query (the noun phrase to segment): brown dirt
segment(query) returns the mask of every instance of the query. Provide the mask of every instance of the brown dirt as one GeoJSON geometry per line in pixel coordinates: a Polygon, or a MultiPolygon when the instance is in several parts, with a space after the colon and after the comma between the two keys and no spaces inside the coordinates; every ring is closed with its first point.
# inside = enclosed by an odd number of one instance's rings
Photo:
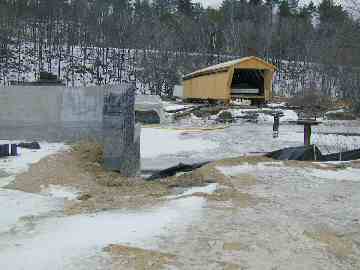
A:
{"type": "Polygon", "coordinates": [[[352,254],[353,249],[352,245],[352,241],[345,236],[339,234],[333,231],[327,230],[319,230],[321,231],[311,232],[305,231],[304,233],[305,235],[326,245],[327,250],[335,254],[336,256],[341,257],[345,257],[352,254]]]}
{"type": "Polygon", "coordinates": [[[359,169],[360,167],[360,160],[354,160],[356,161],[352,161],[351,164],[352,168],[356,168],[359,169]]]}
{"type": "Polygon", "coordinates": [[[174,255],[156,251],[148,250],[132,247],[112,244],[103,249],[111,255],[112,263],[112,269],[116,270],[121,269],[136,270],[152,270],[163,269],[167,265],[175,260],[177,256],[174,255]]]}
{"type": "Polygon", "coordinates": [[[241,243],[235,242],[227,242],[229,243],[224,243],[223,246],[223,250],[228,251],[239,251],[243,249],[243,245],[242,247],[241,243]]]}
{"type": "MultiPolygon", "coordinates": [[[[185,263],[189,263],[190,258],[179,257],[169,253],[161,252],[152,250],[148,250],[139,248],[112,244],[104,248],[104,251],[110,254],[111,258],[111,269],[116,270],[154,270],[167,269],[172,266],[180,266],[180,269],[194,269],[192,268],[183,268],[185,263]]],[[[239,266],[240,265],[222,261],[212,261],[210,258],[209,262],[218,264],[219,270],[238,270],[243,269],[239,266]]],[[[231,243],[229,243],[229,250],[226,243],[224,250],[229,252],[233,251],[237,251],[235,242],[235,246],[231,243]]],[[[191,267],[192,263],[191,261],[189,267],[191,267]]]]}
{"type": "MultiPolygon", "coordinates": [[[[28,192],[37,193],[51,184],[73,187],[81,191],[78,200],[65,201],[65,214],[76,214],[86,212],[93,212],[107,209],[134,208],[153,205],[157,202],[162,202],[164,196],[171,194],[173,187],[185,187],[200,186],[216,182],[225,187],[210,195],[202,194],[196,194],[214,201],[229,201],[239,207],[248,207],[260,201],[245,192],[242,188],[256,184],[256,177],[249,174],[241,174],[235,177],[229,177],[224,175],[216,169],[216,166],[226,166],[246,164],[256,164],[260,162],[268,162],[274,160],[261,156],[245,156],[237,158],[226,159],[209,164],[191,172],[155,181],[146,181],[139,177],[130,178],[122,177],[119,173],[106,171],[101,167],[102,157],[102,147],[94,142],[80,142],[72,147],[72,150],[63,152],[44,158],[39,162],[30,166],[28,171],[17,176],[15,180],[7,187],[28,192]]],[[[299,166],[313,167],[321,169],[337,169],[331,165],[327,167],[322,167],[310,162],[286,161],[284,166],[299,166]]]]}
{"type": "MultiPolygon", "coordinates": [[[[130,208],[136,208],[146,206],[151,206],[162,201],[164,196],[171,194],[173,187],[188,187],[205,185],[209,183],[217,182],[230,189],[221,189],[213,195],[197,194],[199,196],[204,196],[211,200],[231,201],[241,207],[246,207],[255,200],[245,193],[237,192],[233,189],[232,181],[237,181],[225,176],[214,167],[219,164],[237,164],[241,162],[258,162],[264,158],[226,160],[207,165],[190,173],[149,182],[139,177],[130,178],[122,177],[119,173],[106,171],[101,167],[102,157],[102,148],[94,142],[82,142],[73,146],[72,150],[63,152],[44,158],[39,162],[30,166],[28,171],[17,176],[15,180],[7,187],[37,194],[50,185],[58,185],[74,187],[81,192],[77,199],[65,202],[65,213],[70,215],[87,212],[94,212],[107,209],[130,208]]],[[[246,175],[240,176],[237,180],[245,185],[255,184],[256,179],[246,175]]]]}
{"type": "Polygon", "coordinates": [[[65,213],[70,214],[75,214],[83,212],[92,212],[106,209],[121,208],[134,208],[153,203],[157,199],[170,193],[169,187],[158,182],[147,182],[140,178],[130,178],[122,177],[119,173],[105,171],[100,164],[102,155],[101,149],[97,144],[85,142],[73,146],[72,151],[67,151],[56,154],[43,159],[39,162],[32,165],[28,171],[17,176],[15,180],[7,187],[33,193],[39,192],[50,184],[55,185],[70,186],[82,191],[77,200],[65,202],[65,213]]]}

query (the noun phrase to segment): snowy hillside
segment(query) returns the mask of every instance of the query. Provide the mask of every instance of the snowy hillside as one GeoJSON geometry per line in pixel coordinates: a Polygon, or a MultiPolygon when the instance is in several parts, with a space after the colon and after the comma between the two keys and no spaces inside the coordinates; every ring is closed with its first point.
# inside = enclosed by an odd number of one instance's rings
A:
{"type": "MultiPolygon", "coordinates": [[[[237,56],[217,55],[209,63],[209,54],[182,54],[171,52],[161,52],[150,50],[120,49],[116,48],[80,47],[44,48],[39,61],[39,49],[31,43],[26,43],[11,49],[11,56],[7,65],[1,65],[0,82],[3,87],[13,82],[30,82],[37,79],[41,69],[55,74],[69,87],[111,84],[132,81],[136,83],[139,92],[161,95],[171,93],[174,85],[181,83],[181,78],[183,74],[205,66],[237,58],[237,56]]],[[[273,84],[274,94],[290,96],[307,89],[317,89],[335,97],[341,87],[341,81],[337,80],[335,74],[327,72],[319,65],[300,62],[276,61],[277,70],[273,84]]]]}

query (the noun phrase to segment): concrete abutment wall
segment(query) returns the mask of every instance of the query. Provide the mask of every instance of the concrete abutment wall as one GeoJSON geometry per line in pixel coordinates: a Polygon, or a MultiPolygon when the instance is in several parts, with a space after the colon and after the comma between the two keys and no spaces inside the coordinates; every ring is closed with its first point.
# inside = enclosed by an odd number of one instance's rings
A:
{"type": "Polygon", "coordinates": [[[59,142],[74,142],[86,139],[92,139],[104,144],[104,159],[110,156],[116,157],[109,169],[118,170],[125,175],[134,175],[139,168],[140,164],[140,128],[135,133],[134,99],[136,93],[131,84],[118,85],[97,87],[69,88],[58,86],[15,86],[0,88],[0,139],[9,140],[15,140],[59,142]],[[115,124],[109,133],[109,124],[104,124],[109,116],[105,111],[110,93],[116,93],[119,98],[112,105],[114,109],[119,108],[118,113],[111,116],[115,124]],[[132,164],[129,169],[126,164],[132,164]]]}

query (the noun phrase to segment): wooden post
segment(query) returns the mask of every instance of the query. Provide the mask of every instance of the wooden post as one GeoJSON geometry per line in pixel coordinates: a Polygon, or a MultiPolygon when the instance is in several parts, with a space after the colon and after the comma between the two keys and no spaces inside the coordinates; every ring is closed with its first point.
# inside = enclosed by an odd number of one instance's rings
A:
{"type": "Polygon", "coordinates": [[[311,135],[312,131],[311,129],[312,125],[317,125],[322,123],[312,119],[299,119],[297,122],[297,124],[305,126],[304,127],[304,145],[306,146],[311,145],[311,135]]]}

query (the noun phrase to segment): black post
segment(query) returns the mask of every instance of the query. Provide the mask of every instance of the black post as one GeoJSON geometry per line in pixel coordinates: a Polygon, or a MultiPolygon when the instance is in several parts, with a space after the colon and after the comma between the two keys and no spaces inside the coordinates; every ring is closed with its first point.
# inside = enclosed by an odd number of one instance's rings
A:
{"type": "Polygon", "coordinates": [[[280,119],[280,115],[277,113],[273,115],[274,119],[273,128],[273,138],[277,138],[279,135],[279,129],[280,119]]]}
{"type": "Polygon", "coordinates": [[[17,150],[17,144],[11,144],[11,151],[10,155],[13,156],[17,156],[18,155],[17,150]]]}
{"type": "Polygon", "coordinates": [[[306,146],[311,144],[311,124],[307,123],[305,123],[304,126],[304,145],[306,145],[306,146]]]}

